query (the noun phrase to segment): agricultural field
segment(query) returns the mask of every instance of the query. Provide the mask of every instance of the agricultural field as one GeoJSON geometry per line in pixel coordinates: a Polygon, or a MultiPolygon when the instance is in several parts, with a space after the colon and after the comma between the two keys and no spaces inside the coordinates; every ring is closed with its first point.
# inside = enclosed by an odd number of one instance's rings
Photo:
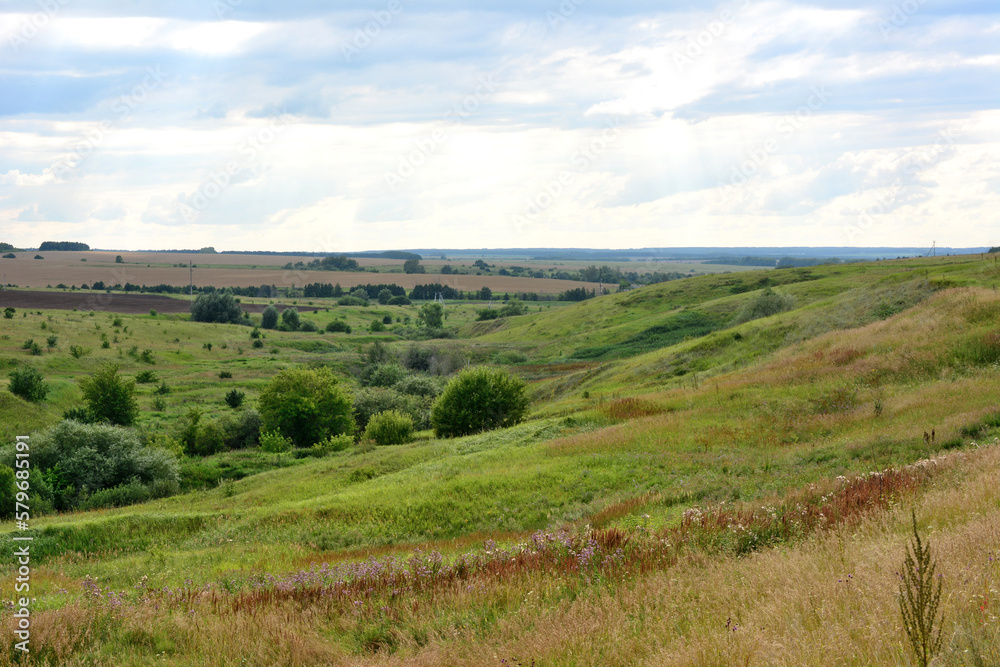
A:
{"type": "MultiPolygon", "coordinates": [[[[88,286],[99,281],[109,285],[119,284],[187,286],[191,280],[196,286],[237,287],[266,284],[283,289],[313,283],[338,283],[346,289],[369,283],[394,283],[409,290],[418,284],[439,283],[467,293],[488,287],[495,292],[532,292],[551,295],[581,287],[590,291],[601,287],[600,283],[594,282],[498,274],[501,269],[516,266],[532,271],[578,271],[596,262],[557,262],[538,260],[511,261],[490,259],[490,271],[483,271],[473,265],[477,258],[429,259],[420,262],[427,273],[404,273],[402,260],[362,257],[355,258],[361,271],[323,271],[294,268],[299,262],[306,265],[318,258],[311,256],[277,255],[91,251],[56,251],[39,253],[33,252],[14,252],[15,258],[0,260],[3,284],[27,288],[46,288],[61,284],[70,287],[88,286]],[[455,273],[441,274],[444,265],[454,268],[455,273]]],[[[641,274],[653,272],[693,275],[762,270],[756,267],[714,265],[697,262],[636,262],[607,262],[615,268],[641,274]]]]}
{"type": "MultiPolygon", "coordinates": [[[[932,550],[943,593],[934,621],[943,638],[934,665],[1000,664],[1000,404],[999,267],[994,257],[974,255],[695,276],[577,302],[531,302],[523,315],[479,321],[480,302],[446,303],[440,331],[418,325],[425,304],[346,306],[324,299],[277,301],[278,309],[301,308],[298,330],[260,329],[266,299],[242,299],[250,325],[192,322],[184,312],[118,312],[17,306],[0,320],[0,369],[38,369],[50,389],[36,404],[0,390],[0,444],[54,427],[83,402],[82,385],[109,362],[136,381],[139,412],[133,429],[148,447],[178,457],[181,487],[160,497],[31,517],[32,655],[18,657],[11,641],[0,644],[0,663],[34,665],[493,665],[916,664],[898,604],[905,554],[916,530],[932,550]],[[187,429],[231,422],[239,412],[226,401],[235,389],[252,408],[278,374],[294,368],[330,371],[358,405],[393,391],[418,413],[467,365],[500,369],[527,382],[531,411],[515,426],[446,439],[422,422],[404,444],[375,446],[363,438],[338,448],[305,447],[277,453],[252,445],[203,455],[177,447],[187,429]]],[[[14,630],[15,541],[0,541],[5,632],[14,630]]],[[[308,272],[329,283],[343,273],[308,272]]],[[[0,528],[12,537],[18,528],[8,520],[0,528]]]]}

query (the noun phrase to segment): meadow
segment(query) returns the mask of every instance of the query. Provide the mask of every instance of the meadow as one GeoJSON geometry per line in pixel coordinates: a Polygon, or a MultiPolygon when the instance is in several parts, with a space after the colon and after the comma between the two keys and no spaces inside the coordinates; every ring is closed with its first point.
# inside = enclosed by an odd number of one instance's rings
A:
{"type": "MultiPolygon", "coordinates": [[[[470,363],[500,364],[530,380],[532,417],[512,428],[453,439],[436,439],[426,430],[405,446],[354,447],[316,459],[244,449],[183,462],[196,483],[185,493],[127,507],[47,515],[32,520],[32,654],[18,655],[7,637],[0,645],[0,660],[8,664],[104,665],[439,664],[552,665],[913,664],[897,603],[900,572],[913,516],[934,550],[943,587],[943,647],[935,664],[972,665],[1000,663],[1000,488],[1000,418],[999,268],[992,255],[906,260],[694,277],[575,303],[532,304],[528,314],[478,323],[475,303],[447,304],[449,339],[415,340],[404,318],[415,318],[418,306],[343,307],[315,299],[317,328],[339,317],[352,325],[353,334],[267,331],[263,347],[251,347],[248,326],[191,323],[183,316],[21,310],[0,321],[0,365],[5,371],[28,363],[42,370],[53,391],[40,410],[1,390],[3,441],[53,424],[80,399],[77,381],[110,359],[130,375],[151,369],[171,390],[156,404],[155,383],[141,386],[139,429],[167,433],[195,406],[212,416],[225,414],[224,392],[238,386],[252,402],[265,381],[285,367],[328,366],[354,389],[364,351],[379,340],[400,357],[416,344],[470,363]],[[21,348],[29,337],[43,343],[52,334],[57,344],[36,357],[21,348]],[[371,322],[389,316],[386,332],[367,332],[371,322]],[[773,293],[774,313],[753,310],[773,293]],[[151,349],[152,365],[129,353],[151,349]],[[74,344],[88,351],[78,358],[66,353],[74,344]]],[[[14,596],[14,542],[0,542],[3,595],[14,596]]],[[[8,638],[15,622],[8,604],[3,621],[8,638]]]]}

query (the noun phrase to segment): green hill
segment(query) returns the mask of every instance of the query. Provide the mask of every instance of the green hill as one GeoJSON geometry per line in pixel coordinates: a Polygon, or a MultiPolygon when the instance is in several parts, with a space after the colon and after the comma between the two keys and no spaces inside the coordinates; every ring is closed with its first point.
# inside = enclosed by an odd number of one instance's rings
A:
{"type": "MultiPolygon", "coordinates": [[[[707,664],[833,663],[900,664],[907,654],[894,597],[911,506],[941,556],[947,626],[949,664],[962,664],[969,645],[990,665],[1000,650],[995,622],[1000,569],[994,556],[1000,527],[998,428],[1000,424],[997,264],[979,256],[816,267],[686,279],[497,322],[463,324],[457,345],[481,359],[514,347],[527,357],[516,368],[532,381],[534,418],[511,429],[451,440],[424,438],[408,445],[349,450],[138,506],[33,518],[32,586],[39,664],[185,664],[505,664],[707,664]],[[784,299],[781,312],[740,323],[769,288],[784,299]]],[[[14,587],[14,541],[0,545],[0,562],[8,563],[4,586],[14,587]]],[[[266,467],[270,454],[247,450],[243,463],[266,467]]],[[[187,349],[193,368],[208,368],[204,352],[187,349]]],[[[272,371],[252,363],[254,383],[272,371]]],[[[13,659],[10,645],[0,645],[0,661],[13,659]]],[[[208,383],[196,373],[175,382],[208,383]]]]}

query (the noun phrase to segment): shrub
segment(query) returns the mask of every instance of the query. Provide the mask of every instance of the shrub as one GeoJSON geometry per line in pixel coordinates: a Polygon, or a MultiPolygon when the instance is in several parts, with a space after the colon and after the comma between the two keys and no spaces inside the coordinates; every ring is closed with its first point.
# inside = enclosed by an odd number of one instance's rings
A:
{"type": "Polygon", "coordinates": [[[71,345],[70,348],[70,353],[74,358],[78,359],[90,353],[90,350],[78,345],[71,345]]]}
{"type": "Polygon", "coordinates": [[[403,361],[404,366],[409,369],[419,371],[429,371],[433,354],[432,350],[415,345],[411,345],[407,350],[404,356],[403,361]]]}
{"type": "MultiPolygon", "coordinates": [[[[132,430],[110,425],[84,424],[74,421],[65,421],[32,438],[31,457],[32,469],[41,474],[32,476],[32,490],[35,491],[40,477],[44,477],[51,491],[55,507],[59,509],[71,509],[78,506],[84,498],[99,491],[133,483],[142,485],[151,489],[160,484],[175,485],[179,482],[179,470],[176,458],[165,450],[144,446],[132,430]]],[[[0,450],[0,463],[13,464],[14,450],[12,445],[0,450]]]]}
{"type": "Polygon", "coordinates": [[[263,433],[260,438],[260,446],[261,450],[271,453],[280,453],[288,451],[292,447],[292,443],[291,439],[284,437],[278,431],[274,430],[263,433]]]}
{"type": "Polygon", "coordinates": [[[26,367],[17,369],[10,373],[9,392],[29,402],[42,402],[49,392],[49,386],[44,383],[42,373],[34,367],[26,367]]]}
{"type": "Polygon", "coordinates": [[[771,316],[790,310],[794,307],[794,299],[791,295],[776,293],[769,287],[765,287],[758,295],[743,305],[734,317],[732,324],[736,325],[753,320],[771,316]]]}
{"type": "Polygon", "coordinates": [[[525,354],[518,351],[510,350],[504,350],[493,355],[492,360],[493,364],[508,365],[520,364],[527,361],[527,357],[525,354]]]}
{"type": "Polygon", "coordinates": [[[464,370],[451,380],[433,405],[431,412],[431,422],[438,437],[454,437],[513,425],[523,420],[526,415],[529,404],[526,382],[504,370],[485,367],[474,367],[464,370]]]}
{"type": "Polygon", "coordinates": [[[384,305],[388,304],[393,297],[392,292],[388,289],[384,288],[378,292],[377,300],[380,304],[384,305]]]}
{"type": "Polygon", "coordinates": [[[47,336],[46,344],[47,348],[51,350],[52,348],[57,347],[58,337],[54,335],[47,336]]]}
{"type": "Polygon", "coordinates": [[[21,349],[24,350],[31,350],[31,348],[35,345],[35,341],[32,339],[26,339],[22,344],[21,349]]]}
{"type": "Polygon", "coordinates": [[[370,332],[374,333],[383,332],[387,329],[383,322],[379,320],[374,320],[376,321],[372,321],[369,327],[370,332]]]}
{"type": "Polygon", "coordinates": [[[264,342],[260,339],[255,339],[252,344],[252,348],[256,349],[260,349],[264,347],[264,342]]]}
{"type": "Polygon", "coordinates": [[[221,379],[230,379],[233,377],[231,372],[227,370],[223,370],[218,373],[218,377],[221,379]]]}
{"type": "Polygon", "coordinates": [[[430,397],[421,397],[403,394],[394,389],[378,387],[362,388],[356,394],[354,398],[354,418],[359,432],[363,432],[372,416],[381,412],[393,410],[409,415],[412,419],[416,428],[421,429],[428,428],[430,424],[430,397]]]}
{"type": "Polygon", "coordinates": [[[305,332],[314,332],[318,331],[317,325],[313,322],[309,320],[302,320],[299,326],[299,330],[305,332]]]}
{"type": "Polygon", "coordinates": [[[443,325],[443,320],[444,308],[438,303],[427,303],[422,306],[419,313],[428,328],[441,328],[443,325]]]}
{"type": "Polygon", "coordinates": [[[192,321],[211,322],[240,324],[244,321],[242,310],[232,294],[228,292],[214,292],[199,295],[192,304],[190,308],[192,321]]]}
{"type": "Polygon", "coordinates": [[[340,387],[337,380],[327,368],[313,369],[291,369],[283,371],[269,381],[258,398],[259,409],[267,431],[276,431],[293,441],[296,446],[307,446],[320,441],[331,435],[348,434],[353,432],[354,425],[350,395],[340,387]]]}
{"type": "Polygon", "coordinates": [[[333,320],[326,325],[326,332],[336,332],[351,333],[351,328],[345,321],[341,320],[333,320]]]}
{"type": "Polygon", "coordinates": [[[265,329],[275,329],[279,318],[279,314],[277,310],[273,305],[270,305],[264,309],[262,316],[261,327],[265,329]]]}
{"type": "Polygon", "coordinates": [[[188,448],[188,453],[196,455],[207,456],[227,450],[224,430],[218,421],[206,423],[196,430],[193,446],[188,448]]]}
{"type": "Polygon", "coordinates": [[[138,413],[138,404],[135,397],[135,380],[122,378],[118,374],[118,364],[109,363],[104,365],[92,375],[81,379],[79,383],[90,412],[96,421],[106,421],[114,425],[128,426],[133,423],[138,413]]]}
{"type": "Polygon", "coordinates": [[[389,387],[393,386],[407,376],[407,371],[395,363],[388,362],[375,365],[370,365],[366,366],[362,373],[361,381],[364,386],[389,387]]]}
{"type": "Polygon", "coordinates": [[[405,296],[399,295],[393,297],[389,299],[386,305],[399,306],[404,306],[411,305],[411,300],[405,296]]]}
{"type": "Polygon", "coordinates": [[[4,317],[7,319],[13,319],[16,309],[12,307],[4,307],[4,317]]]}
{"type": "Polygon", "coordinates": [[[82,407],[75,407],[63,412],[62,416],[63,420],[71,420],[86,424],[92,423],[95,421],[93,417],[87,409],[82,407]]]}
{"type": "Polygon", "coordinates": [[[245,393],[234,388],[226,394],[225,399],[226,404],[233,409],[238,409],[243,405],[245,398],[245,393]]]}
{"type": "Polygon", "coordinates": [[[15,473],[13,469],[5,465],[0,465],[0,519],[5,520],[13,518],[15,511],[15,505],[17,489],[15,486],[15,473]]]}
{"type": "Polygon", "coordinates": [[[369,420],[364,433],[364,438],[371,441],[380,446],[403,444],[411,439],[414,425],[411,417],[394,410],[377,413],[369,420]]]}
{"type": "Polygon", "coordinates": [[[261,336],[260,328],[254,327],[250,334],[250,339],[255,340],[260,338],[261,336]]]}
{"type": "Polygon", "coordinates": [[[167,385],[165,381],[162,381],[160,385],[155,389],[153,393],[160,396],[166,395],[171,392],[171,388],[167,385]]]}
{"type": "Polygon", "coordinates": [[[260,415],[256,410],[246,409],[241,412],[235,420],[228,416],[221,418],[220,423],[223,427],[227,449],[240,449],[257,446],[260,441],[262,420],[260,415]]]}
{"type": "Polygon", "coordinates": [[[393,385],[394,389],[404,394],[427,397],[435,397],[441,393],[442,388],[438,379],[425,375],[410,375],[401,379],[393,385]]]}
{"type": "Polygon", "coordinates": [[[299,329],[300,325],[300,317],[296,308],[286,308],[281,314],[282,323],[290,330],[294,331],[299,329]]]}
{"type": "Polygon", "coordinates": [[[140,384],[147,384],[155,382],[159,379],[157,375],[154,371],[148,370],[143,370],[136,374],[136,382],[140,384]]]}
{"type": "Polygon", "coordinates": [[[349,295],[342,297],[338,300],[338,305],[343,306],[368,306],[369,304],[368,300],[349,295]]]}

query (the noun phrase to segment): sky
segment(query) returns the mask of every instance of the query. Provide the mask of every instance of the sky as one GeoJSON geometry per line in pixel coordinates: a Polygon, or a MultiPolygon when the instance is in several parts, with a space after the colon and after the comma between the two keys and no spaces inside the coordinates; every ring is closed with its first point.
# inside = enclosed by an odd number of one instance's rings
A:
{"type": "Polygon", "coordinates": [[[488,0],[467,4],[445,0],[383,0],[329,3],[316,0],[130,0],[0,0],[0,241],[31,248],[46,240],[82,241],[106,250],[200,248],[325,252],[418,248],[773,246],[1000,246],[1000,5],[994,0],[668,2],[647,0],[488,0]]]}

